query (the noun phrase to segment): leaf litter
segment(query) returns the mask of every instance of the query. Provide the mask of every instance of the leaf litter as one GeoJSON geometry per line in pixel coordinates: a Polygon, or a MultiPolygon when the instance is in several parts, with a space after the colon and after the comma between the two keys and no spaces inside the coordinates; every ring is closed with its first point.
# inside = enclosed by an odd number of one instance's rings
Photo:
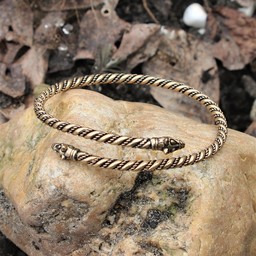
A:
{"type": "Polygon", "coordinates": [[[242,69],[248,64],[252,62],[256,57],[256,19],[254,18],[247,17],[242,13],[236,10],[226,7],[221,7],[213,10],[209,13],[206,31],[211,44],[210,45],[212,52],[212,56],[222,61],[223,65],[230,70],[235,70],[242,69]]]}
{"type": "MultiPolygon", "coordinates": [[[[223,68],[227,71],[250,69],[249,73],[244,70],[242,83],[253,85],[256,77],[254,68],[256,56],[256,25],[255,17],[247,17],[239,11],[238,7],[248,7],[252,4],[250,0],[236,0],[237,8],[231,8],[226,6],[220,1],[215,5],[206,6],[208,14],[206,33],[201,35],[194,30],[187,27],[179,20],[180,16],[175,17],[175,12],[180,15],[180,9],[185,9],[186,3],[179,3],[173,0],[162,0],[157,3],[151,0],[145,0],[138,5],[138,13],[142,14],[141,18],[129,17],[124,17],[117,15],[117,9],[122,8],[128,16],[133,14],[129,10],[130,6],[136,7],[136,3],[130,3],[125,0],[77,0],[67,1],[63,0],[35,1],[1,0],[0,5],[0,82],[0,91],[1,95],[0,106],[3,110],[10,108],[3,102],[20,102],[26,106],[32,105],[32,100],[25,100],[31,98],[36,87],[46,82],[53,83],[65,78],[98,72],[134,72],[147,74],[185,82],[208,95],[215,101],[221,103],[221,82],[219,78],[219,73],[223,68]],[[165,20],[165,25],[153,23],[153,16],[158,21],[165,20]],[[132,23],[128,20],[138,20],[132,23]]],[[[124,85],[115,88],[110,86],[108,90],[103,91],[112,97],[130,100],[139,100],[143,98],[148,102],[159,104],[166,108],[176,112],[204,122],[209,122],[209,116],[196,104],[190,99],[174,93],[167,93],[163,90],[144,88],[137,86],[128,89],[124,85]]],[[[103,90],[99,87],[94,89],[103,90]]]]}

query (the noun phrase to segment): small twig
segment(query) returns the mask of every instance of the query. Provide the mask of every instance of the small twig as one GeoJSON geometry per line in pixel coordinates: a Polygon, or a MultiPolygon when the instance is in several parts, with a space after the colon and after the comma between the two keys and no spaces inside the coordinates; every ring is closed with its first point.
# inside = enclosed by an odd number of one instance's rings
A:
{"type": "MultiPolygon", "coordinates": [[[[78,10],[77,5],[75,9],[75,13],[77,20],[79,27],[81,23],[80,20],[78,10]]],[[[74,5],[76,5],[75,3],[74,5]]]]}
{"type": "Polygon", "coordinates": [[[96,20],[96,23],[99,28],[100,23],[95,10],[92,0],[90,0],[90,3],[93,14],[96,20]]]}
{"type": "Polygon", "coordinates": [[[150,17],[155,23],[160,24],[160,23],[152,12],[149,8],[148,5],[147,0],[142,0],[144,9],[145,9],[147,13],[150,17]]]}
{"type": "MultiPolygon", "coordinates": [[[[60,7],[58,7],[62,10],[66,3],[66,0],[64,0],[60,3],[60,7]]],[[[57,3],[56,4],[57,6],[57,3]]]]}
{"type": "Polygon", "coordinates": [[[203,0],[205,7],[205,8],[208,13],[210,9],[211,10],[208,0],[203,0]]]}

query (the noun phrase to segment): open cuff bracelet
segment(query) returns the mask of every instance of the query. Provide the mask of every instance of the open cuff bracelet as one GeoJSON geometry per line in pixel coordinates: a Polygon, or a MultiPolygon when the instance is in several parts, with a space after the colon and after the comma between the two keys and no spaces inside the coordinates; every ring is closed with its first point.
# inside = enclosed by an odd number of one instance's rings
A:
{"type": "Polygon", "coordinates": [[[57,152],[62,159],[67,159],[77,161],[81,161],[94,166],[105,168],[127,171],[141,171],[146,170],[150,171],[174,168],[190,165],[206,159],[218,152],[226,141],[227,135],[227,125],[226,118],[217,104],[201,92],[182,83],[150,76],[133,74],[95,74],[71,79],[52,85],[35,99],[34,109],[37,117],[44,123],[53,128],[82,137],[100,142],[128,147],[162,151],[166,154],[176,151],[185,147],[184,142],[178,139],[170,137],[155,137],[149,138],[131,137],[99,131],[88,127],[85,127],[60,120],[47,113],[44,107],[45,103],[48,99],[61,92],[80,87],[103,84],[122,84],[120,83],[147,85],[168,89],[181,93],[189,97],[194,99],[204,105],[213,117],[215,126],[217,127],[217,134],[212,144],[200,151],[187,155],[154,160],[125,160],[96,156],[83,151],[70,145],[62,143],[57,143],[52,145],[53,150],[57,152]]]}

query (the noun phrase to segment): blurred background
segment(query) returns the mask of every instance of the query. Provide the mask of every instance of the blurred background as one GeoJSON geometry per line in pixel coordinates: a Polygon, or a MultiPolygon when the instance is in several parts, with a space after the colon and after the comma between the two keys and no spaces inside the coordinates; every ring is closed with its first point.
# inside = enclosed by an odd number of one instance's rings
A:
{"type": "MultiPolygon", "coordinates": [[[[202,91],[219,104],[227,118],[229,127],[256,137],[256,25],[254,0],[215,0],[211,1],[145,0],[49,0],[45,1],[33,0],[0,0],[0,124],[6,123],[32,105],[34,97],[48,86],[67,78],[95,73],[112,72],[139,73],[180,81],[202,91]]],[[[129,86],[123,85],[101,85],[86,89],[97,91],[117,100],[139,101],[158,105],[176,113],[207,123],[211,122],[209,115],[194,101],[176,93],[137,85],[129,86]]],[[[0,232],[0,255],[25,255],[0,232]]]]}

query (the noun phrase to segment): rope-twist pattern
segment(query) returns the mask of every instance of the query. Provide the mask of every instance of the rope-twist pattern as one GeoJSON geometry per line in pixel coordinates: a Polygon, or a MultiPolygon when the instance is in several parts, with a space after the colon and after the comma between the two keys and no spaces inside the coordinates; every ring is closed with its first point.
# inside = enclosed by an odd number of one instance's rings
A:
{"type": "Polygon", "coordinates": [[[133,74],[95,74],[66,80],[51,86],[36,99],[34,107],[36,115],[42,122],[58,130],[89,139],[114,145],[119,145],[128,147],[157,150],[163,150],[166,154],[182,148],[186,145],[182,141],[169,137],[160,137],[146,138],[128,137],[96,130],[91,128],[59,120],[45,111],[44,104],[48,99],[61,92],[80,87],[103,84],[122,84],[120,83],[148,85],[172,90],[183,94],[199,102],[206,107],[213,117],[217,130],[217,134],[215,140],[207,148],[195,153],[181,156],[155,160],[121,160],[96,156],[82,151],[70,145],[59,143],[53,145],[53,149],[60,155],[62,159],[69,159],[77,161],[82,161],[90,165],[105,168],[123,170],[140,171],[145,170],[152,171],[180,167],[194,164],[208,158],[212,155],[219,151],[225,142],[227,137],[227,125],[226,118],[217,104],[201,92],[182,83],[150,76],[133,74]]]}

